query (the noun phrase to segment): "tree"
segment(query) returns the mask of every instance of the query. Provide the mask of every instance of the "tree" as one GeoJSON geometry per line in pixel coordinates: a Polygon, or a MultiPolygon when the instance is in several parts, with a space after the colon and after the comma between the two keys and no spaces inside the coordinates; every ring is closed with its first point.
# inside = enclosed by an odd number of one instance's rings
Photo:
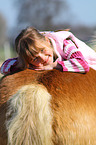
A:
{"type": "MultiPolygon", "coordinates": [[[[39,29],[44,30],[42,29],[46,30],[45,29],[47,30],[52,28],[53,29],[56,24],[57,25],[56,19],[60,17],[61,12],[63,12],[64,13],[68,8],[66,1],[67,0],[19,0],[21,1],[17,0],[15,1],[17,1],[18,11],[18,21],[19,25],[22,25],[26,26],[31,25],[39,29]],[[54,23],[55,21],[55,24],[54,23]]],[[[60,25],[60,22],[59,23],[60,25]]]]}

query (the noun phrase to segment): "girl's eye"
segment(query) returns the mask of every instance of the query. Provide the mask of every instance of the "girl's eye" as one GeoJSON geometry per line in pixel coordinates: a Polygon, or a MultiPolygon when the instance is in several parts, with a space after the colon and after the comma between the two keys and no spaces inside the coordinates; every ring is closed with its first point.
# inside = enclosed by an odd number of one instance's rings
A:
{"type": "Polygon", "coordinates": [[[36,57],[32,60],[35,61],[39,58],[37,57],[36,57]]]}
{"type": "Polygon", "coordinates": [[[43,49],[40,51],[43,52],[45,50],[43,49]]]}

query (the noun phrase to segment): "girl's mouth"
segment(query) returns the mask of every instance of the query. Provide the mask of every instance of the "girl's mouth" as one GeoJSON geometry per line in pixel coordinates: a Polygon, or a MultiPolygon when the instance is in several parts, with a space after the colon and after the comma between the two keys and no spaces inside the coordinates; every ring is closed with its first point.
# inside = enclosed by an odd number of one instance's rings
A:
{"type": "Polygon", "coordinates": [[[43,64],[46,64],[49,60],[49,55],[46,61],[45,60],[43,64]]]}

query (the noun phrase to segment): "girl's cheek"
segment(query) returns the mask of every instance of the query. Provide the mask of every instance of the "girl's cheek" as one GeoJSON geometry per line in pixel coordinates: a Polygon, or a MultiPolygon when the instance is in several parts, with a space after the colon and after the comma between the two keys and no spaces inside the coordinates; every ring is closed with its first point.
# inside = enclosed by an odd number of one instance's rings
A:
{"type": "Polygon", "coordinates": [[[34,62],[33,65],[36,66],[41,66],[42,64],[38,61],[36,62],[34,62]]]}

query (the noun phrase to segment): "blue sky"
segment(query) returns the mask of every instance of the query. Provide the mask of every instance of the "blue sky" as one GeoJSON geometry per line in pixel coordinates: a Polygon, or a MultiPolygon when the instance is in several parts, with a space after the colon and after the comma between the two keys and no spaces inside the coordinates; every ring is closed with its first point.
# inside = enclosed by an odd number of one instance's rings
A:
{"type": "Polygon", "coordinates": [[[15,7],[14,0],[1,0],[0,3],[0,13],[2,13],[6,20],[7,22],[9,28],[10,26],[10,28],[14,26],[16,22],[17,12],[15,7]]]}
{"type": "MultiPolygon", "coordinates": [[[[72,13],[72,19],[68,21],[70,21],[74,24],[82,24],[90,26],[96,26],[96,15],[95,17],[96,11],[96,0],[67,0],[68,5],[69,3],[70,10],[72,13]]],[[[2,13],[6,20],[8,24],[9,29],[10,28],[14,26],[16,22],[17,13],[16,9],[14,5],[14,0],[1,0],[0,5],[0,13],[2,13]]],[[[59,0],[55,0],[53,1],[57,1],[59,0]]],[[[64,0],[60,0],[62,1],[64,0]]]]}
{"type": "Polygon", "coordinates": [[[69,3],[71,11],[72,11],[73,14],[74,12],[75,22],[77,19],[78,22],[86,25],[91,25],[89,26],[94,25],[96,26],[96,0],[67,0],[68,4],[69,3]]]}

